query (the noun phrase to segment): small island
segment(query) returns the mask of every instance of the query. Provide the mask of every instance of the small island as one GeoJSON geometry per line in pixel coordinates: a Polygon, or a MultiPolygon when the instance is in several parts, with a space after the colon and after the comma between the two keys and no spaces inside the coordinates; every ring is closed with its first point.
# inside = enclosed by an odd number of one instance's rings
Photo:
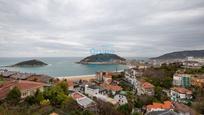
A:
{"type": "Polygon", "coordinates": [[[79,62],[77,63],[82,64],[126,64],[126,59],[119,56],[115,54],[95,54],[97,55],[92,55],[87,57],[83,59],[79,62]]]}
{"type": "Polygon", "coordinates": [[[20,62],[10,66],[6,66],[9,67],[36,67],[49,65],[41,61],[34,59],[32,60],[31,60],[20,62]]]}

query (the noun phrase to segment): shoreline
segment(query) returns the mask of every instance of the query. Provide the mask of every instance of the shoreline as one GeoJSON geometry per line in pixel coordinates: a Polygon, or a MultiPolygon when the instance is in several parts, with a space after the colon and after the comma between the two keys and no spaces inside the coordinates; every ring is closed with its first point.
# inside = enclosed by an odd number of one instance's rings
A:
{"type": "Polygon", "coordinates": [[[94,74],[90,75],[80,75],[76,76],[78,75],[74,76],[64,76],[58,77],[54,77],[55,79],[64,80],[64,79],[74,81],[81,80],[85,80],[90,81],[88,80],[96,79],[96,75],[94,74]]]}

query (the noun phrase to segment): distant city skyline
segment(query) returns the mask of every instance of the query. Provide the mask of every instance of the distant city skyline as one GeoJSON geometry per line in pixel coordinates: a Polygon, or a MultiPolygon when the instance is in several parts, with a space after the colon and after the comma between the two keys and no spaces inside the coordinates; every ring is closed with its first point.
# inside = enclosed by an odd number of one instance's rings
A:
{"type": "Polygon", "coordinates": [[[156,57],[170,52],[188,50],[204,50],[204,0],[17,0],[0,0],[0,57],[82,57],[90,55],[94,53],[98,50],[113,52],[124,57],[156,57]]]}

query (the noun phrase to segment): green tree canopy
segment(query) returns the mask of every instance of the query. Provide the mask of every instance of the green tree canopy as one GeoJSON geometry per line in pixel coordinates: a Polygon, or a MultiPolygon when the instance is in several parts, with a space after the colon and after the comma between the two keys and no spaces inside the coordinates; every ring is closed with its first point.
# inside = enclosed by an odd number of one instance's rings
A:
{"type": "Polygon", "coordinates": [[[21,97],[21,93],[19,89],[16,87],[14,87],[8,94],[6,98],[7,102],[11,104],[16,104],[20,101],[21,97]]]}

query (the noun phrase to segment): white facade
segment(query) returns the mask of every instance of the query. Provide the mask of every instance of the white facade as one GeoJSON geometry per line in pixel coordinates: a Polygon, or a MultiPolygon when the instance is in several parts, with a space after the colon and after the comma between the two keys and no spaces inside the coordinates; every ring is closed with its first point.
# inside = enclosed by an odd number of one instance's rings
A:
{"type": "Polygon", "coordinates": [[[44,91],[44,87],[39,87],[41,88],[35,89],[23,90],[19,91],[21,92],[21,98],[26,98],[26,97],[35,95],[36,91],[39,89],[40,92],[43,92],[44,91]]]}
{"type": "Polygon", "coordinates": [[[180,101],[186,99],[191,99],[192,97],[192,95],[187,94],[183,93],[180,93],[176,91],[172,90],[171,89],[170,95],[171,93],[171,99],[174,101],[180,101]]]}
{"type": "Polygon", "coordinates": [[[135,89],[136,89],[138,82],[136,78],[136,76],[140,74],[137,70],[131,69],[127,69],[129,70],[125,70],[125,78],[129,83],[133,85],[135,89]]]}
{"type": "MultiPolygon", "coordinates": [[[[190,80],[191,76],[190,74],[175,74],[173,77],[173,85],[176,86],[184,86],[185,85],[184,82],[185,84],[184,80],[183,82],[184,78],[189,78],[190,80]]],[[[189,82],[188,84],[190,84],[189,82]]],[[[187,81],[186,82],[187,84],[187,81]]]]}
{"type": "Polygon", "coordinates": [[[89,94],[87,95],[92,96],[99,94],[99,89],[93,89],[88,87],[88,85],[85,85],[85,94],[89,94]]]}
{"type": "Polygon", "coordinates": [[[181,86],[182,82],[182,77],[177,75],[174,75],[173,78],[173,85],[177,86],[181,86]]]}
{"type": "Polygon", "coordinates": [[[120,104],[118,105],[123,105],[128,103],[126,96],[117,94],[117,95],[114,96],[114,100],[115,100],[120,104]]]}

